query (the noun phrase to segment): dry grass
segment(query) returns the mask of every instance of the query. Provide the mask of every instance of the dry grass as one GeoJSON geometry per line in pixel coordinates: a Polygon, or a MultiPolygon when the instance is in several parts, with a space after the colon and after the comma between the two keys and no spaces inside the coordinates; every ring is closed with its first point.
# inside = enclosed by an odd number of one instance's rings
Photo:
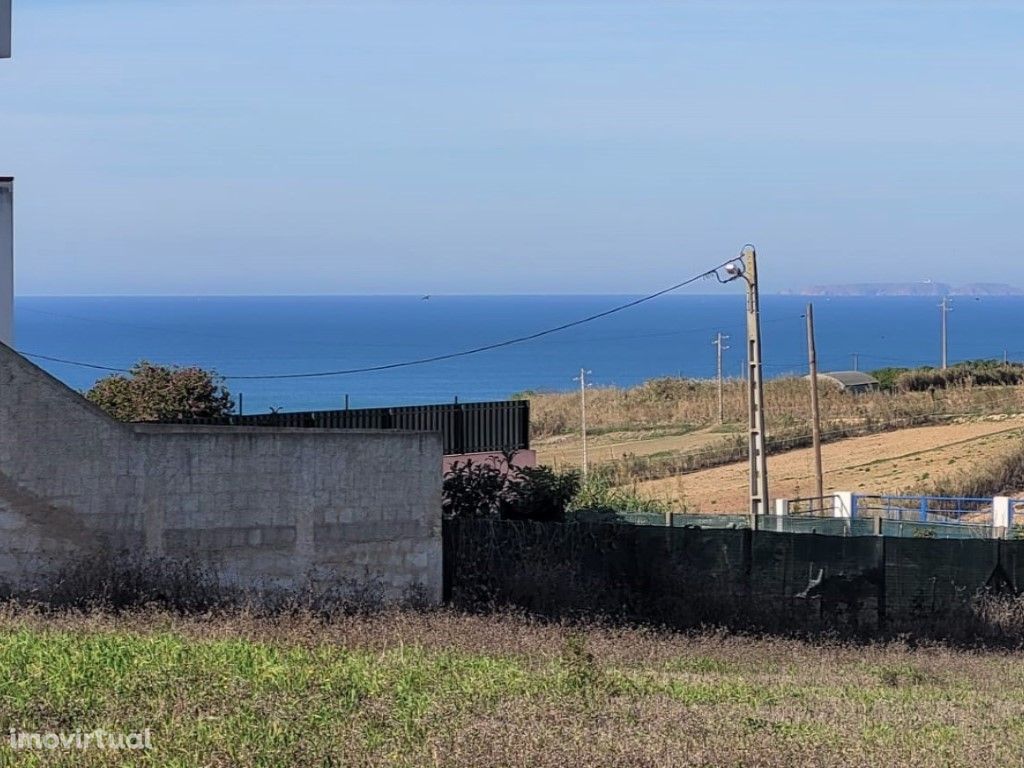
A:
{"type": "MultiPolygon", "coordinates": [[[[666,378],[652,380],[634,388],[595,388],[587,393],[588,427],[592,432],[670,430],[677,432],[707,427],[718,423],[717,385],[712,381],[666,378]]],[[[1024,410],[1024,387],[964,387],[934,392],[934,397],[926,392],[872,393],[855,396],[845,394],[824,384],[821,389],[822,420],[833,424],[874,422],[886,423],[919,416],[973,413],[1014,413],[1024,410]]],[[[809,424],[809,404],[808,383],[802,379],[780,378],[766,383],[766,417],[770,431],[809,424]]],[[[578,433],[580,424],[579,395],[575,393],[530,394],[532,435],[537,438],[578,433]]],[[[738,380],[729,380],[725,387],[725,423],[744,424],[747,418],[746,384],[738,380]]]]}
{"type": "Polygon", "coordinates": [[[477,617],[440,613],[390,613],[326,622],[304,615],[267,619],[238,613],[190,619],[159,612],[49,616],[7,608],[0,613],[0,727],[29,731],[152,728],[154,751],[139,755],[98,752],[13,753],[0,741],[0,764],[102,766],[133,764],[246,768],[252,766],[735,766],[966,766],[1019,764],[1024,742],[1020,719],[1020,684],[1024,677],[1024,656],[895,644],[863,646],[736,637],[719,633],[680,635],[638,629],[574,628],[506,616],[477,617]]]}
{"type": "MultiPolygon", "coordinates": [[[[988,418],[885,432],[826,444],[823,448],[826,492],[849,491],[866,494],[885,493],[986,496],[982,489],[1006,484],[997,476],[1007,457],[1019,452],[1024,434],[1024,417],[993,416],[988,418]]],[[[642,496],[670,503],[678,510],[685,508],[703,512],[737,512],[745,509],[748,502],[748,463],[740,462],[670,478],[637,483],[635,487],[642,496]]],[[[774,496],[781,498],[795,498],[813,495],[814,481],[813,452],[809,449],[801,449],[770,456],[768,469],[774,496]]]]}

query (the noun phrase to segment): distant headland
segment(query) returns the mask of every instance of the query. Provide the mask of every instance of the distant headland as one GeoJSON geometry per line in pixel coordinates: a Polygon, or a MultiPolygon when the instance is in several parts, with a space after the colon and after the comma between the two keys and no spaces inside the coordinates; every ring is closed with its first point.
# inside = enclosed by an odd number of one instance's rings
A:
{"type": "Polygon", "coordinates": [[[862,283],[811,286],[802,289],[782,291],[782,294],[808,296],[973,296],[1024,296],[1024,289],[1001,283],[972,283],[960,286],[953,286],[947,283],[928,281],[918,282],[862,283]]]}

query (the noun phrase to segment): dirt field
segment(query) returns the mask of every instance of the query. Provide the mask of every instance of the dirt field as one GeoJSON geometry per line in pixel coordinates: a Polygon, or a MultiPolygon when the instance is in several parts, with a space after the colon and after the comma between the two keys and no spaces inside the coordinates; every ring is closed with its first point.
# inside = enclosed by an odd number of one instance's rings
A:
{"type": "MultiPolygon", "coordinates": [[[[914,428],[845,440],[823,446],[826,492],[838,490],[869,492],[910,491],[954,471],[968,469],[1003,453],[1015,442],[1024,437],[1024,416],[989,418],[972,422],[914,428]]],[[[636,484],[637,491],[643,495],[676,503],[695,511],[737,512],[745,510],[747,503],[748,465],[744,462],[671,478],[636,484]]],[[[813,494],[813,454],[809,448],[769,457],[768,468],[773,496],[794,498],[813,494]]]]}

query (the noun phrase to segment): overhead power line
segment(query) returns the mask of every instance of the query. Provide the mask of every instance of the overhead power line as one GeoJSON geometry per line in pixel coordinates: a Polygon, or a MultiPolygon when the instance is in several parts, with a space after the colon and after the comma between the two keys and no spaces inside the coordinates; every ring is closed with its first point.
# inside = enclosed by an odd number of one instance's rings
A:
{"type": "MultiPolygon", "coordinates": [[[[643,304],[696,282],[716,276],[718,271],[735,260],[731,259],[685,280],[658,291],[592,315],[536,332],[494,343],[455,352],[378,365],[336,370],[294,373],[239,375],[222,375],[225,380],[271,380],[317,378],[359,374],[423,365],[469,356],[531,341],[603,318],[643,304]]],[[[110,372],[123,373],[131,372],[126,369],[53,357],[24,351],[19,352],[26,357],[110,372]]]]}

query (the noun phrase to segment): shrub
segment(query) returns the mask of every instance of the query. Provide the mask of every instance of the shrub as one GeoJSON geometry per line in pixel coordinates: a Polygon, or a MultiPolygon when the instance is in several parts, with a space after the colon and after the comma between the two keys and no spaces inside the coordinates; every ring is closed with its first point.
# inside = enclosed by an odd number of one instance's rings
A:
{"type": "Polygon", "coordinates": [[[215,373],[196,367],[175,367],[156,365],[143,360],[131,368],[128,377],[118,374],[99,379],[85,396],[120,421],[163,421],[187,418],[219,417],[230,414],[234,408],[234,402],[222,381],[215,373]]]}
{"type": "Polygon", "coordinates": [[[579,491],[580,483],[579,475],[576,471],[558,472],[548,467],[517,467],[506,456],[500,466],[472,461],[458,462],[444,476],[442,509],[445,516],[451,518],[500,517],[506,519],[545,521],[562,520],[568,507],[579,491]]]}

